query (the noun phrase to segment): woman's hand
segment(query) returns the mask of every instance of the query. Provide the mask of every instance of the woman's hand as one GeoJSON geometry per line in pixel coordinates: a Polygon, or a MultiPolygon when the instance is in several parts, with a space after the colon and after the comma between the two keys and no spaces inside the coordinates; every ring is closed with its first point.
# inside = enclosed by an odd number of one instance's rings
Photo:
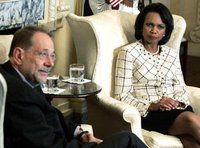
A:
{"type": "Polygon", "coordinates": [[[158,111],[156,110],[169,111],[175,109],[180,106],[180,102],[177,101],[171,98],[165,97],[164,97],[157,103],[152,103],[149,108],[149,111],[158,111]]]}
{"type": "Polygon", "coordinates": [[[171,110],[175,109],[179,106],[179,102],[171,98],[165,97],[161,99],[160,102],[160,110],[164,111],[165,110],[171,110]]]}
{"type": "Polygon", "coordinates": [[[84,142],[94,142],[98,144],[102,142],[103,142],[103,140],[98,138],[94,137],[94,135],[90,133],[86,133],[81,136],[81,141],[84,142]]]}

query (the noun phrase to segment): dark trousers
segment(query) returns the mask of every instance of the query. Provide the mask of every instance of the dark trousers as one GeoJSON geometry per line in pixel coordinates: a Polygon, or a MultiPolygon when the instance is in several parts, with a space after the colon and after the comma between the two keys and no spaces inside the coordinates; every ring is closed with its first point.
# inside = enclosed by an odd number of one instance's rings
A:
{"type": "Polygon", "coordinates": [[[122,132],[117,134],[116,134],[111,137],[111,138],[103,140],[105,141],[100,144],[95,146],[97,147],[94,148],[147,148],[147,147],[137,136],[130,132],[122,132]]]}

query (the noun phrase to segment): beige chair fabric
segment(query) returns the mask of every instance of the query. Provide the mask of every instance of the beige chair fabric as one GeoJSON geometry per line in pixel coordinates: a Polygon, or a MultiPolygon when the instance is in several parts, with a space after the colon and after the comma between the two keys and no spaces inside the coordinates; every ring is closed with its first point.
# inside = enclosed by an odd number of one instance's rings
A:
{"type": "MultiPolygon", "coordinates": [[[[0,73],[0,148],[4,148],[4,141],[3,126],[4,120],[5,104],[7,90],[7,86],[5,81],[2,75],[0,73]]],[[[13,35],[0,35],[0,64],[1,64],[8,60],[8,55],[10,47],[11,41],[13,37],[13,35]]]]}
{"type": "MultiPolygon", "coordinates": [[[[102,86],[102,91],[94,98],[88,99],[89,123],[93,125],[94,134],[103,138],[109,137],[112,134],[121,130],[130,130],[147,143],[149,147],[160,148],[170,148],[183,147],[179,139],[173,136],[165,135],[155,132],[141,129],[141,120],[140,115],[137,109],[127,104],[121,102],[113,98],[115,68],[116,58],[121,47],[133,42],[136,41],[134,35],[134,26],[136,15],[114,10],[108,10],[88,17],[78,16],[71,14],[67,15],[67,20],[70,27],[76,50],[77,56],[77,62],[85,64],[86,68],[86,78],[88,78],[102,86]]],[[[186,28],[186,22],[181,16],[173,15],[175,27],[171,37],[167,45],[173,48],[178,52],[179,52],[180,43],[186,28]]],[[[199,104],[200,106],[200,101],[197,100],[200,95],[200,89],[198,88],[188,86],[192,105],[197,112],[200,113],[199,104]]]]}
{"type": "Polygon", "coordinates": [[[8,55],[10,48],[11,43],[13,36],[14,35],[0,35],[0,64],[1,64],[8,60],[8,55]]]}
{"type": "MultiPolygon", "coordinates": [[[[7,88],[6,83],[2,75],[0,73],[0,148],[3,148],[4,146],[3,133],[3,129],[4,115],[5,103],[7,88]]],[[[1,64],[8,60],[8,55],[10,47],[10,44],[13,37],[13,35],[0,35],[0,64],[1,64]]]]}
{"type": "Polygon", "coordinates": [[[5,104],[7,90],[7,87],[6,82],[2,75],[0,73],[0,148],[4,148],[4,137],[3,130],[4,132],[3,127],[4,120],[5,104]]]}

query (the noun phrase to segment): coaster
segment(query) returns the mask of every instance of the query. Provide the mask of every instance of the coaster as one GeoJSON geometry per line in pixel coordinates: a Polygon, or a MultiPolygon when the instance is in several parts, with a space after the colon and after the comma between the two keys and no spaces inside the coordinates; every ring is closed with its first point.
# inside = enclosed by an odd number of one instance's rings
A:
{"type": "Polygon", "coordinates": [[[65,79],[61,81],[74,84],[82,84],[87,83],[92,81],[88,79],[83,79],[82,81],[78,82],[71,81],[70,79],[65,79]]]}
{"type": "Polygon", "coordinates": [[[58,88],[57,87],[55,91],[49,91],[47,87],[43,87],[45,88],[42,88],[43,93],[48,94],[59,94],[65,90],[65,89],[58,88]]]}

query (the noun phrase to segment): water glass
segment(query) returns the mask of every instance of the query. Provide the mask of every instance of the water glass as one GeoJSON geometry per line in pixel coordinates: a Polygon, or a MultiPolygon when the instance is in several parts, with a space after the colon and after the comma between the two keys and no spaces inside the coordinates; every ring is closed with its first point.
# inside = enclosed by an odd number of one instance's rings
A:
{"type": "Polygon", "coordinates": [[[75,82],[80,82],[84,80],[84,74],[85,66],[82,64],[70,64],[69,72],[70,80],[70,81],[75,82]]]}
{"type": "Polygon", "coordinates": [[[58,85],[57,87],[58,83],[58,78],[59,80],[58,76],[51,76],[47,77],[47,83],[46,81],[48,91],[51,92],[56,92],[58,89],[58,85]]]}

